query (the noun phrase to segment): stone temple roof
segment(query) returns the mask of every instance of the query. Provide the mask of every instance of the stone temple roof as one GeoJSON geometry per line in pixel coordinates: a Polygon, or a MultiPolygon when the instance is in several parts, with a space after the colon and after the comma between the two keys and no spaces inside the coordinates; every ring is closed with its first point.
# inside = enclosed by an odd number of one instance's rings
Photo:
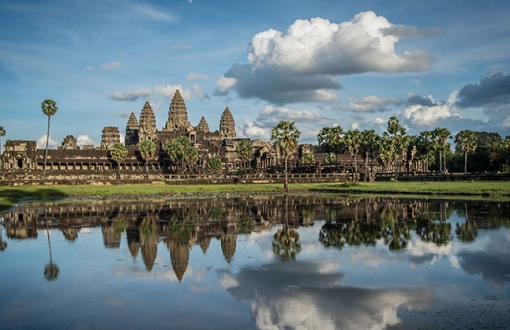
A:
{"type": "Polygon", "coordinates": [[[126,126],[129,129],[138,129],[139,125],[138,120],[137,120],[135,115],[132,111],[131,113],[126,126]]]}
{"type": "Polygon", "coordinates": [[[235,124],[234,119],[230,110],[228,107],[226,107],[221,117],[220,124],[220,135],[226,138],[234,138],[236,137],[235,124]]]}
{"type": "Polygon", "coordinates": [[[209,127],[207,122],[203,116],[202,117],[197,127],[198,131],[207,132],[209,132],[209,127]]]}

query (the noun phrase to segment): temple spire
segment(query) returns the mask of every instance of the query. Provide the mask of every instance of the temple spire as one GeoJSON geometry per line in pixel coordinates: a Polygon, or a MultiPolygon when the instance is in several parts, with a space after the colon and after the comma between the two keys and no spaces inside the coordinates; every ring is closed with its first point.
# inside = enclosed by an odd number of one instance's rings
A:
{"type": "Polygon", "coordinates": [[[226,138],[234,138],[236,137],[236,133],[234,120],[231,112],[229,108],[227,107],[226,107],[221,117],[220,124],[220,133],[221,137],[226,138]]]}
{"type": "Polygon", "coordinates": [[[176,90],[171,102],[169,109],[169,113],[168,120],[166,123],[164,130],[169,131],[186,130],[190,125],[188,121],[188,116],[186,106],[184,100],[181,95],[179,90],[176,90]]]}

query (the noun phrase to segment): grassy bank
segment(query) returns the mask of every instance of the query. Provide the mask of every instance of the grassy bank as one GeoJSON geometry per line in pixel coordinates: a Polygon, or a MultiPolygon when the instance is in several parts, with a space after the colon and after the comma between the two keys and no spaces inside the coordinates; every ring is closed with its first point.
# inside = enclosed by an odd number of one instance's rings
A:
{"type": "MultiPolygon", "coordinates": [[[[41,186],[0,187],[0,210],[8,208],[12,205],[24,200],[40,200],[76,197],[105,196],[114,196],[127,199],[135,198],[174,197],[194,195],[221,193],[234,193],[238,192],[247,193],[283,193],[283,184],[229,184],[225,185],[120,185],[103,186],[85,185],[53,186],[49,187],[41,186]]],[[[467,197],[485,197],[510,200],[510,181],[495,182],[479,181],[474,182],[456,181],[446,182],[405,182],[339,183],[290,184],[290,192],[306,191],[371,195],[375,194],[398,195],[462,196],[467,197]]]]}

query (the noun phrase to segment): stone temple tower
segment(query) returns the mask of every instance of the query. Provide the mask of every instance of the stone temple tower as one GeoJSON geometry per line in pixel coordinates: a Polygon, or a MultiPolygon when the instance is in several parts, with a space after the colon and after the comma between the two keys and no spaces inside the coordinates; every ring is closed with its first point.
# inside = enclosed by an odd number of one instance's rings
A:
{"type": "Polygon", "coordinates": [[[197,130],[201,132],[209,132],[209,127],[207,123],[207,122],[204,117],[202,117],[197,127],[197,130]]]}
{"type": "Polygon", "coordinates": [[[132,112],[130,115],[129,119],[126,126],[125,136],[125,140],[124,142],[126,146],[137,145],[139,141],[139,124],[137,119],[136,118],[134,113],[132,112]]]}
{"type": "Polygon", "coordinates": [[[236,136],[235,125],[233,117],[228,107],[226,107],[221,117],[219,129],[220,131],[220,136],[223,138],[235,138],[236,136]]]}
{"type": "Polygon", "coordinates": [[[120,142],[120,133],[118,127],[111,126],[109,127],[105,127],[103,128],[101,141],[100,148],[102,150],[111,150],[113,146],[113,144],[120,142]]]}
{"type": "Polygon", "coordinates": [[[190,125],[188,121],[188,116],[186,106],[184,101],[181,95],[179,90],[176,90],[171,102],[169,109],[169,113],[168,120],[164,129],[164,131],[174,131],[187,130],[190,125]]]}
{"type": "Polygon", "coordinates": [[[139,142],[146,140],[154,141],[156,139],[157,133],[155,117],[154,113],[148,101],[146,101],[143,108],[140,116],[138,136],[139,136],[139,142]]]}

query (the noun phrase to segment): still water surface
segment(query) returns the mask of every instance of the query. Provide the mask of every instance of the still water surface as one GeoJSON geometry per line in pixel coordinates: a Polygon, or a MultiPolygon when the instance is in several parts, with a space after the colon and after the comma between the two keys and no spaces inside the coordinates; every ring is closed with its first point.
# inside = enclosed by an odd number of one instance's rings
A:
{"type": "Polygon", "coordinates": [[[287,198],[252,198],[167,200],[163,201],[40,203],[20,205],[4,213],[1,218],[0,285],[0,329],[11,329],[310,329],[510,329],[510,203],[502,203],[375,198],[360,200],[314,196],[291,196],[287,198]]]}

